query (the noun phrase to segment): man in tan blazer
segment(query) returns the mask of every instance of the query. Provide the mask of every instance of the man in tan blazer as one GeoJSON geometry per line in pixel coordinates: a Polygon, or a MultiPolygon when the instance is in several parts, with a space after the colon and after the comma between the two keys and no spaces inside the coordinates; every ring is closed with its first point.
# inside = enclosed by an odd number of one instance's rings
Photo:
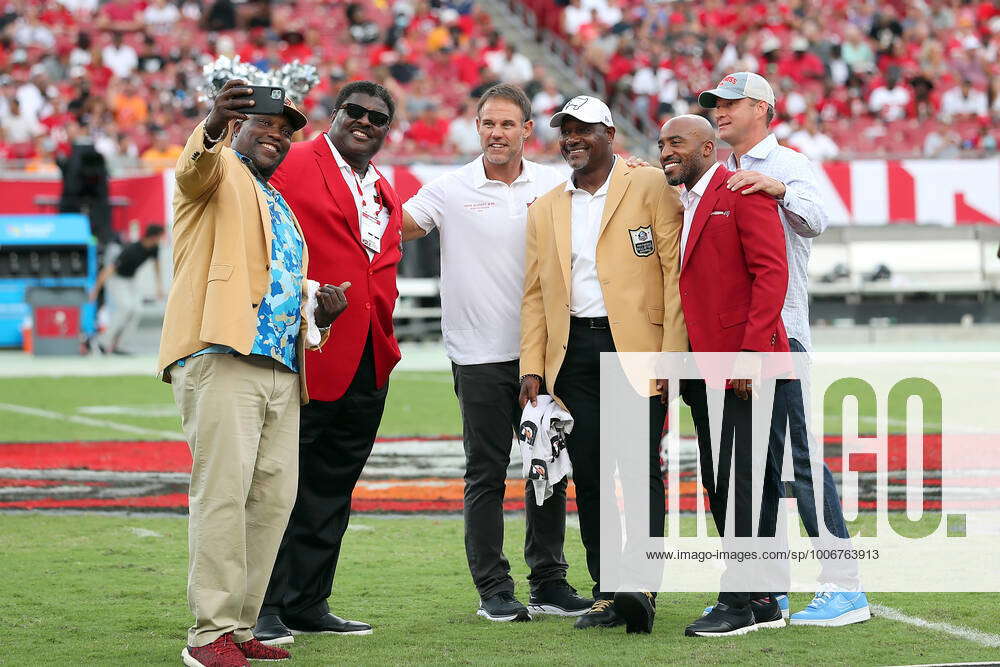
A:
{"type": "MultiPolygon", "coordinates": [[[[551,118],[550,126],[560,128],[560,151],[573,170],[572,179],[535,201],[529,209],[526,245],[526,275],[521,317],[521,405],[534,400],[543,385],[573,415],[574,427],[566,443],[573,469],[582,538],[592,579],[595,602],[590,611],[577,619],[576,628],[627,626],[628,632],[648,632],[652,629],[653,597],[647,593],[607,593],[600,590],[600,496],[613,493],[610,479],[600,479],[599,360],[601,352],[637,352],[688,351],[688,344],[678,292],[678,250],[683,211],[676,190],[666,185],[661,171],[653,168],[630,169],[612,151],[615,128],[608,107],[598,99],[579,95],[551,118]]],[[[665,516],[664,488],[659,463],[659,446],[666,410],[660,395],[650,398],[650,488],[651,536],[662,536],[665,516]]],[[[666,397],[665,381],[656,387],[666,397]]]]}
{"type": "MultiPolygon", "coordinates": [[[[292,134],[306,124],[306,118],[288,101],[281,114],[248,114],[254,104],[244,81],[229,81],[216,98],[210,116],[195,129],[177,163],[174,202],[174,277],[165,312],[158,365],[163,380],[171,383],[193,459],[190,488],[188,603],[195,618],[181,659],[191,667],[246,665],[248,659],[280,660],[290,657],[284,649],[262,645],[251,633],[296,493],[299,404],[308,400],[302,360],[310,316],[305,311],[308,255],[299,225],[281,195],[266,183],[289,150],[292,134]],[[224,145],[232,122],[232,147],[224,145]]],[[[322,344],[334,319],[346,308],[345,283],[338,287],[322,286],[316,296],[314,348],[322,344]]]]}

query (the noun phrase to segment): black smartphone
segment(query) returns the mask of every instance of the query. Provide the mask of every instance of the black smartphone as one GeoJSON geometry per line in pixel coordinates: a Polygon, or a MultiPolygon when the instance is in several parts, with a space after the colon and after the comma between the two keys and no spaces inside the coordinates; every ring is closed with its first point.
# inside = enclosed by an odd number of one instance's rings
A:
{"type": "Polygon", "coordinates": [[[251,98],[254,100],[255,104],[251,107],[244,109],[245,113],[256,114],[266,114],[277,115],[283,112],[284,101],[285,93],[283,88],[266,86],[249,86],[252,90],[251,98]]]}

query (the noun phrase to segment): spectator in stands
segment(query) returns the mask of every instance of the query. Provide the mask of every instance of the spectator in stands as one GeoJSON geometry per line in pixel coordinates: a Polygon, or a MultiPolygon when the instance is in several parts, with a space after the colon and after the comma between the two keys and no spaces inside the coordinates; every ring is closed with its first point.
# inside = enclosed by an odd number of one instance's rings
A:
{"type": "Polygon", "coordinates": [[[814,112],[806,114],[805,119],[801,128],[793,132],[788,139],[789,144],[812,160],[817,162],[834,159],[839,153],[839,149],[836,143],[826,134],[822,130],[818,116],[814,112]]]}
{"type": "Polygon", "coordinates": [[[351,37],[357,44],[372,44],[379,40],[380,34],[379,26],[366,17],[364,5],[359,2],[351,2],[346,6],[345,11],[348,22],[348,29],[351,37]]]}
{"type": "Polygon", "coordinates": [[[98,24],[99,29],[126,33],[141,30],[143,26],[142,21],[142,5],[135,0],[109,0],[99,9],[98,24]]]}
{"type": "Polygon", "coordinates": [[[563,13],[562,26],[563,33],[569,38],[571,42],[579,46],[579,40],[578,36],[582,26],[591,21],[592,14],[590,9],[584,7],[581,0],[570,0],[563,13]]]}
{"type": "Polygon", "coordinates": [[[29,144],[37,137],[43,133],[43,128],[35,116],[23,112],[19,101],[15,96],[8,100],[5,111],[0,114],[0,131],[2,131],[2,141],[17,152],[26,151],[29,144]],[[19,150],[18,145],[23,145],[19,150]]]}
{"type": "Polygon", "coordinates": [[[552,78],[547,78],[542,89],[531,100],[531,108],[534,115],[534,132],[540,140],[546,143],[554,141],[558,136],[557,128],[550,127],[547,120],[563,106],[565,99],[552,78]]]}
{"type": "Polygon", "coordinates": [[[123,130],[145,123],[149,115],[148,105],[145,96],[141,94],[138,86],[134,81],[130,80],[122,84],[120,92],[115,93],[109,90],[111,94],[111,109],[114,114],[115,121],[123,130]]]}
{"type": "Polygon", "coordinates": [[[869,73],[874,69],[875,61],[874,53],[861,32],[857,27],[852,26],[847,29],[844,42],[841,47],[841,51],[843,59],[853,72],[869,73]]]}
{"type": "Polygon", "coordinates": [[[170,141],[169,135],[163,128],[155,127],[151,129],[153,141],[151,146],[140,155],[145,167],[159,171],[173,168],[184,147],[170,141]]]}
{"type": "Polygon", "coordinates": [[[533,70],[531,62],[525,55],[518,52],[512,44],[508,44],[502,52],[487,57],[486,62],[500,82],[520,86],[525,84],[532,78],[533,70]]]}
{"type": "Polygon", "coordinates": [[[161,71],[165,64],[165,59],[161,54],[161,50],[157,47],[156,40],[150,35],[145,35],[143,39],[143,48],[141,53],[139,54],[137,68],[139,73],[144,74],[153,74],[161,71]]]}
{"type": "Polygon", "coordinates": [[[204,23],[205,29],[212,31],[223,32],[235,29],[237,25],[237,17],[236,10],[233,0],[215,0],[204,14],[204,23]]]}
{"type": "Polygon", "coordinates": [[[963,79],[960,85],[950,89],[942,95],[940,117],[946,122],[963,118],[978,117],[988,117],[987,95],[982,91],[975,89],[969,79],[963,79]]]}
{"type": "Polygon", "coordinates": [[[461,114],[450,122],[447,133],[446,144],[457,156],[468,156],[475,155],[480,149],[480,140],[476,122],[477,115],[475,106],[470,101],[462,107],[461,114]]]}
{"type": "Polygon", "coordinates": [[[143,12],[143,20],[148,30],[153,33],[158,34],[165,34],[169,32],[180,19],[180,12],[175,4],[167,0],[153,0],[146,8],[143,12]]]}
{"type": "Polygon", "coordinates": [[[479,82],[474,86],[470,92],[470,97],[478,99],[487,90],[499,82],[497,77],[489,66],[483,65],[479,71],[479,82]]]}
{"type": "Polygon", "coordinates": [[[134,48],[124,42],[124,33],[115,30],[112,34],[112,42],[104,47],[101,53],[102,64],[110,69],[115,76],[123,79],[127,78],[134,72],[138,65],[138,56],[134,48]]]}
{"type": "Polygon", "coordinates": [[[135,279],[138,270],[148,260],[152,259],[156,286],[156,298],[162,301],[164,294],[159,259],[159,246],[165,235],[165,228],[157,223],[148,226],[141,240],[125,246],[117,256],[108,258],[90,293],[90,301],[96,301],[101,290],[107,287],[105,305],[111,314],[109,324],[97,342],[98,349],[105,354],[129,355],[122,345],[134,332],[138,326],[143,295],[135,279]]]}
{"type": "Polygon", "coordinates": [[[887,121],[895,121],[904,118],[911,99],[910,92],[899,84],[899,70],[891,70],[887,73],[885,84],[874,89],[869,98],[869,107],[871,111],[881,118],[887,121]]]}
{"type": "Polygon", "coordinates": [[[405,137],[412,142],[416,148],[437,152],[442,148],[449,130],[449,121],[439,110],[436,106],[428,106],[418,118],[413,122],[405,133],[405,137]]]}

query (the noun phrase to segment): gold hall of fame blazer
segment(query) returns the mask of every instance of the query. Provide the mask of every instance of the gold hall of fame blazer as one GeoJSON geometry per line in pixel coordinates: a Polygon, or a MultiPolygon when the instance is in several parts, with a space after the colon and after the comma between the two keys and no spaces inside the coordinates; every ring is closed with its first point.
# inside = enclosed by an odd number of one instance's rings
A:
{"type": "MultiPolygon", "coordinates": [[[[172,363],[212,344],[228,345],[244,356],[250,353],[257,330],[257,311],[270,285],[270,263],[273,234],[265,196],[252,173],[225,141],[205,148],[203,120],[194,130],[178,160],[175,173],[173,240],[174,276],[167,302],[161,337],[157,372],[165,382],[170,382],[169,368],[172,363]]],[[[303,315],[297,349],[301,402],[308,402],[304,357],[306,326],[304,277],[302,291],[303,315]]],[[[300,227],[293,213],[293,222],[303,242],[302,273],[308,276],[308,250],[300,227]]],[[[322,336],[320,346],[327,342],[328,332],[322,336]]]]}
{"type": "MultiPolygon", "coordinates": [[[[661,170],[650,167],[630,169],[618,158],[611,175],[596,248],[597,269],[615,347],[618,352],[689,351],[678,286],[679,268],[679,245],[684,212],[676,189],[668,185],[661,170]]],[[[562,184],[530,204],[526,237],[526,273],[521,315],[520,374],[542,375],[549,393],[555,396],[554,386],[566,353],[569,338],[572,240],[571,227],[571,195],[562,184]]]]}

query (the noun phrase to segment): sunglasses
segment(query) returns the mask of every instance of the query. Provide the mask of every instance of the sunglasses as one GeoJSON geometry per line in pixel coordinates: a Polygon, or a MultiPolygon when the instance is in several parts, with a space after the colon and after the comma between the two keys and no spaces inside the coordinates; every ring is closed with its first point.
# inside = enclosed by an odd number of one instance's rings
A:
{"type": "Polygon", "coordinates": [[[377,127],[383,127],[389,124],[390,119],[389,115],[379,111],[368,109],[360,105],[352,103],[346,103],[340,108],[346,112],[349,117],[355,120],[362,118],[366,114],[370,123],[377,127]]]}

